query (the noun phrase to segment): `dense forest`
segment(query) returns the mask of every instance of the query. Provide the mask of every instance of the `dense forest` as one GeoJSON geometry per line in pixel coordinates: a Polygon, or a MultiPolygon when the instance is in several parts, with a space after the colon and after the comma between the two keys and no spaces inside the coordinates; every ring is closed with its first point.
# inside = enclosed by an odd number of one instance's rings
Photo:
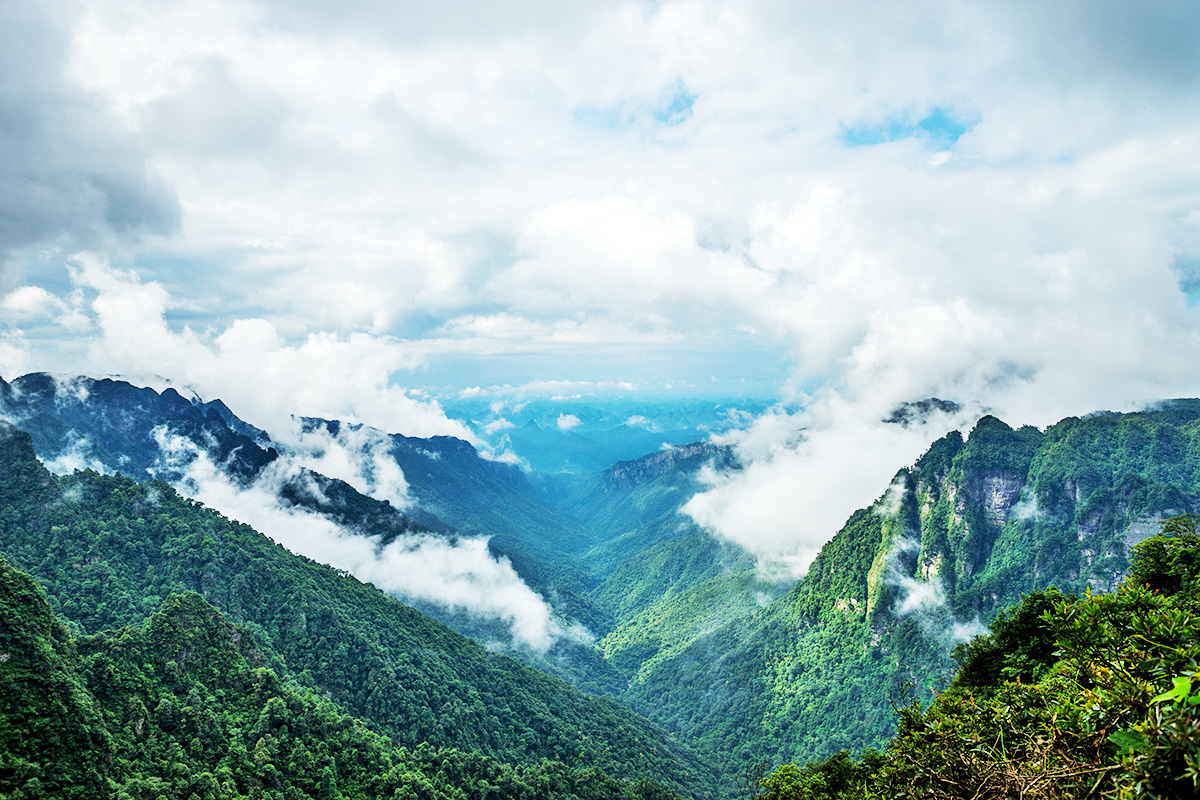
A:
{"type": "MultiPolygon", "coordinates": [[[[178,606],[177,593],[194,592],[247,632],[261,655],[250,661],[333,703],[401,747],[451,748],[529,767],[548,760],[632,779],[641,778],[700,792],[711,783],[710,771],[655,727],[611,701],[594,698],[503,655],[497,655],[346,574],[296,556],[251,529],[181,497],[163,482],[138,484],[126,477],[82,471],[60,478],[49,473],[34,456],[29,435],[7,426],[0,434],[0,552],[10,563],[34,576],[44,588],[50,608],[78,638],[144,625],[159,609],[178,606]]],[[[64,647],[84,650],[71,641],[64,647]]]]}
{"type": "Polygon", "coordinates": [[[622,779],[593,766],[576,766],[550,759],[513,766],[476,753],[422,743],[409,749],[345,713],[324,694],[278,675],[250,632],[235,625],[194,591],[171,595],[141,624],[84,636],[73,632],[56,616],[37,581],[0,559],[0,752],[0,796],[14,800],[111,797],[120,800],[274,798],[542,798],[677,798],[675,792],[651,779],[622,779]]]}
{"type": "MultiPolygon", "coordinates": [[[[385,594],[345,573],[313,562],[181,495],[156,443],[163,429],[188,439],[245,486],[290,453],[221,404],[110,382],[31,375],[0,385],[0,411],[32,433],[6,427],[0,437],[0,556],[36,581],[79,658],[95,656],[94,639],[144,629],[151,619],[194,592],[254,647],[241,655],[252,668],[270,670],[281,687],[322,702],[404,754],[449,753],[518,772],[543,766],[616,780],[624,790],[727,796],[759,765],[812,763],[863,772],[889,742],[927,708],[938,708],[961,663],[952,654],[992,623],[996,641],[1013,613],[1036,600],[1037,613],[1072,598],[1119,596],[1134,553],[1166,517],[1200,510],[1200,400],[1173,401],[1140,412],[1069,418],[1042,431],[984,416],[970,432],[945,435],[831,537],[800,582],[767,579],[749,554],[698,526],[679,509],[702,485],[705,469],[739,470],[735,451],[705,443],[673,447],[593,473],[537,474],[483,458],[469,443],[446,437],[416,439],[326,420],[298,420],[304,430],[348,449],[364,440],[403,471],[412,503],[402,511],[335,478],[304,471],[278,498],[384,546],[397,535],[489,535],[489,548],[543,597],[563,627],[578,624],[595,638],[564,638],[538,653],[505,640],[503,624],[385,594]],[[82,453],[103,472],[63,469],[82,453]]],[[[99,709],[109,695],[81,665],[79,690],[99,709]]],[[[257,784],[234,782],[238,792],[252,792],[257,784]]]]}
{"type": "Polygon", "coordinates": [[[761,800],[866,800],[870,798],[1073,798],[1112,797],[1172,800],[1200,796],[1200,516],[1189,514],[1165,520],[1160,534],[1138,543],[1128,577],[1112,593],[1071,596],[1049,589],[1031,593],[995,619],[989,633],[959,647],[954,654],[959,666],[953,681],[927,708],[915,701],[898,709],[898,732],[882,751],[867,751],[856,760],[846,750],[803,767],[787,763],[759,781],[761,800]]]}
{"type": "MultiPolygon", "coordinates": [[[[803,579],[765,607],[729,605],[729,622],[699,631],[676,625],[639,652],[622,653],[635,677],[624,700],[708,757],[721,753],[741,770],[765,760],[774,763],[824,758],[839,751],[882,746],[895,731],[894,699],[909,690],[925,704],[954,675],[953,649],[1027,593],[1054,585],[1071,595],[1114,591],[1128,570],[1130,549],[1157,530],[1157,520],[1200,508],[1200,402],[1187,399],[1133,414],[1104,414],[1066,419],[1046,429],[1014,428],[985,416],[966,437],[955,431],[935,442],[914,465],[900,470],[876,503],[853,514],[821,551],[803,579]]],[[[667,600],[681,619],[700,615],[704,598],[676,584],[667,600]]],[[[702,578],[727,585],[739,579],[736,572],[702,578]]],[[[605,642],[628,636],[620,625],[605,642]]]]}

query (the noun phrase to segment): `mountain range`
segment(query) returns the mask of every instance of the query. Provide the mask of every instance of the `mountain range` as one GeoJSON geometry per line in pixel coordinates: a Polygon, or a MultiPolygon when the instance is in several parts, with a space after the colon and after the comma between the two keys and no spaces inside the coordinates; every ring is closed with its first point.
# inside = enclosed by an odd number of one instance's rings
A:
{"type": "MultiPolygon", "coordinates": [[[[951,652],[1027,592],[1053,585],[1068,593],[1111,591],[1128,571],[1130,550],[1165,517],[1200,509],[1200,401],[1179,399],[1133,414],[1100,413],[1047,427],[1014,429],[992,416],[937,441],[828,541],[802,580],[785,584],[763,578],[750,554],[702,529],[679,510],[701,487],[701,469],[739,470],[736,451],[706,442],[674,443],[596,470],[559,462],[555,471],[524,471],[453,437],[413,438],[334,420],[302,419],[274,439],[219,402],[107,380],[34,375],[0,383],[0,413],[10,424],[3,443],[4,523],[0,554],[45,593],[47,613],[33,612],[64,648],[95,655],[94,637],[135,636],[174,613],[241,632],[254,647],[238,656],[251,668],[271,669],[284,689],[332,703],[331,710],[409,750],[425,742],[461,758],[474,753],[510,777],[549,761],[639,782],[637,790],[729,795],[738,776],[754,764],[800,761],[882,744],[894,729],[894,706],[909,696],[926,703],[953,672],[951,652]],[[414,562],[377,560],[360,577],[308,560],[298,539],[286,541],[296,554],[228,518],[251,493],[286,526],[331,525],[344,549],[358,542],[377,557],[391,548],[481,556],[505,577],[504,588],[536,603],[544,641],[529,633],[523,613],[435,594],[381,569],[414,562]],[[186,497],[229,500],[221,517],[186,497]]],[[[86,665],[72,678],[118,740],[86,665]]]]}

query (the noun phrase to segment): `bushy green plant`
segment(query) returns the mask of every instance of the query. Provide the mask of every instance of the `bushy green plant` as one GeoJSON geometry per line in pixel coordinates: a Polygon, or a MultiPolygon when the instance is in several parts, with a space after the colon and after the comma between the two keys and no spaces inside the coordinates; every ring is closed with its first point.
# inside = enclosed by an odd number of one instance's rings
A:
{"type": "Polygon", "coordinates": [[[1159,800],[1200,796],[1200,617],[1187,599],[1195,576],[1188,566],[1200,555],[1200,538],[1194,535],[1196,519],[1189,515],[1164,522],[1159,542],[1138,549],[1131,578],[1112,593],[1071,598],[1051,591],[1031,594],[994,624],[992,632],[959,650],[963,670],[953,684],[926,709],[916,702],[898,709],[898,731],[881,755],[872,753],[855,762],[844,754],[802,767],[784,765],[762,780],[762,797],[783,800],[806,798],[980,798],[1143,798],[1159,800]],[[1050,659],[1045,655],[1047,635],[1056,644],[1050,659]],[[1175,586],[1175,594],[1163,594],[1153,586],[1175,586]]]}

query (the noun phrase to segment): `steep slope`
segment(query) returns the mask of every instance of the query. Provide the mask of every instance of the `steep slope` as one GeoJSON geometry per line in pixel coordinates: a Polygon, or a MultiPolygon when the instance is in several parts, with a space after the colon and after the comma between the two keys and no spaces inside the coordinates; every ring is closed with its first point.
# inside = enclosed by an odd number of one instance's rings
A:
{"type": "Polygon", "coordinates": [[[1031,593],[996,618],[989,631],[955,653],[960,667],[950,687],[925,708],[914,704],[898,709],[898,732],[882,752],[870,751],[857,761],[844,752],[803,767],[786,764],[761,781],[760,800],[787,800],[798,797],[849,800],[882,797],[956,800],[963,797],[1063,798],[1128,797],[1169,800],[1200,796],[1200,705],[1196,666],[1200,653],[1200,618],[1196,615],[1200,584],[1200,516],[1183,514],[1164,521],[1161,533],[1137,545],[1128,576],[1115,592],[1070,598],[1053,589],[1031,593]]]}
{"type": "Polygon", "coordinates": [[[594,699],[507,657],[495,655],[354,578],[296,556],[253,531],[182,498],[164,483],[137,484],[124,477],[83,472],[57,479],[35,459],[29,435],[7,427],[0,434],[0,553],[41,580],[57,613],[88,632],[140,623],[171,593],[195,591],[254,634],[273,668],[328,696],[348,712],[369,721],[400,744],[456,747],[519,764],[547,758],[597,766],[622,775],[647,775],[679,787],[704,787],[709,779],[705,769],[650,724],[610,702],[594,699]]]}
{"type": "Polygon", "coordinates": [[[144,624],[81,638],[72,636],[58,620],[35,581],[0,558],[0,721],[0,793],[13,800],[54,797],[155,799],[163,796],[209,798],[356,798],[401,797],[457,798],[476,792],[507,799],[550,795],[564,798],[674,796],[669,789],[653,781],[621,780],[599,771],[550,762],[518,768],[474,754],[421,746],[411,752],[339,711],[327,698],[278,678],[249,631],[234,625],[196,593],[172,594],[144,624]]]}
{"type": "Polygon", "coordinates": [[[104,789],[102,770],[112,755],[112,744],[101,724],[101,716],[79,676],[80,660],[72,636],[51,611],[45,597],[33,579],[11,567],[0,558],[0,797],[54,796],[64,798],[88,798],[98,796],[104,789]]]}
{"type": "MultiPolygon", "coordinates": [[[[0,381],[0,416],[31,430],[37,454],[61,472],[86,466],[139,479],[155,476],[187,490],[193,466],[203,456],[237,485],[275,495],[280,505],[321,515],[345,529],[387,545],[402,536],[431,534],[451,539],[461,534],[486,536],[493,556],[507,558],[520,578],[552,605],[564,629],[579,625],[601,637],[611,628],[611,618],[586,596],[597,581],[571,561],[593,542],[582,526],[545,505],[516,467],[482,458],[471,444],[449,437],[417,439],[333,421],[302,419],[287,446],[271,441],[267,434],[240,420],[220,401],[187,400],[172,388],[161,393],[117,380],[61,379],[37,372],[8,382],[0,381]],[[407,488],[403,512],[386,499],[370,496],[372,472],[390,467],[407,488]],[[360,489],[303,465],[327,463],[322,459],[331,448],[338,451],[332,462],[358,461],[360,489]]],[[[564,640],[550,660],[522,650],[519,655],[590,687],[613,691],[623,683],[594,649],[564,640]]],[[[408,596],[425,612],[482,641],[505,642],[511,636],[504,623],[408,596]]]]}
{"type": "Polygon", "coordinates": [[[800,761],[881,742],[891,732],[892,702],[901,702],[913,686],[922,700],[949,675],[951,647],[983,629],[981,623],[1028,591],[1054,584],[1066,592],[1113,588],[1128,568],[1129,547],[1156,530],[1157,519],[1196,508],[1200,487],[1200,402],[1179,401],[1148,412],[1066,419],[1043,432],[1030,428],[1014,430],[995,418],[982,418],[966,441],[956,432],[935,443],[912,468],[902,470],[877,503],[856,513],[820,553],[802,582],[766,609],[703,636],[638,673],[628,700],[705,753],[732,753],[743,765],[760,758],[800,761]]]}

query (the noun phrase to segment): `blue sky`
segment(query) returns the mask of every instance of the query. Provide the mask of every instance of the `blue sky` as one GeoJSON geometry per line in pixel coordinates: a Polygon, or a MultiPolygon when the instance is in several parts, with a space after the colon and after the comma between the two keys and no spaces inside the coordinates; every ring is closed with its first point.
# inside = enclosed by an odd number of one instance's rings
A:
{"type": "Polygon", "coordinates": [[[846,144],[853,147],[874,145],[900,141],[906,139],[915,139],[934,149],[949,150],[975,123],[955,110],[938,107],[920,115],[912,112],[895,115],[863,125],[843,126],[841,135],[846,144]]]}
{"type": "Polygon", "coordinates": [[[772,548],[800,535],[785,508],[822,453],[821,476],[844,476],[835,487],[811,480],[843,515],[939,431],[896,440],[877,423],[898,402],[936,395],[1022,423],[1200,392],[1195,265],[1200,259],[1200,19],[1191,3],[787,3],[774,0],[439,4],[232,2],[17,2],[0,8],[0,376],[33,371],[160,376],[222,398],[263,427],[292,413],[349,417],[410,434],[463,433],[431,400],[475,387],[581,385],[687,397],[732,389],[784,399],[785,409],[748,427],[742,445],[765,469],[712,491],[706,520],[735,539],[768,529],[772,548]],[[838,446],[877,466],[830,465],[838,446]],[[763,518],[736,518],[751,495],[763,518]]]}

